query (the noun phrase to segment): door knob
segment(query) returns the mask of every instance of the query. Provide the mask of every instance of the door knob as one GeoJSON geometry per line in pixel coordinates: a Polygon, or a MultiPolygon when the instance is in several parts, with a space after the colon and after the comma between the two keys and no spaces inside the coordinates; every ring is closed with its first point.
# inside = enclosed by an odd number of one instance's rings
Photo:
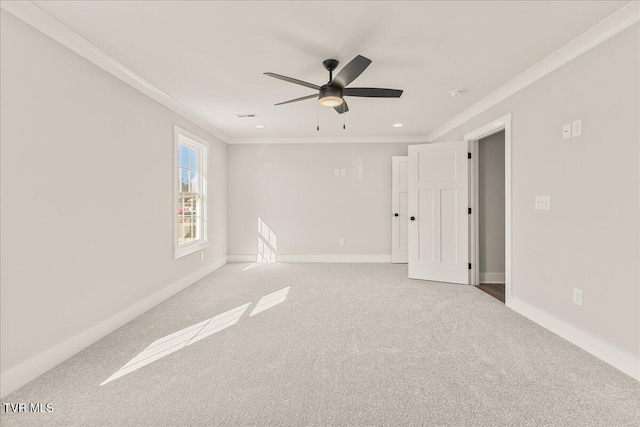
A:
{"type": "Polygon", "coordinates": [[[400,215],[398,213],[394,213],[394,216],[397,217],[400,215]]]}
{"type": "Polygon", "coordinates": [[[415,219],[414,215],[413,217],[412,215],[410,218],[411,221],[414,221],[415,219]]]}

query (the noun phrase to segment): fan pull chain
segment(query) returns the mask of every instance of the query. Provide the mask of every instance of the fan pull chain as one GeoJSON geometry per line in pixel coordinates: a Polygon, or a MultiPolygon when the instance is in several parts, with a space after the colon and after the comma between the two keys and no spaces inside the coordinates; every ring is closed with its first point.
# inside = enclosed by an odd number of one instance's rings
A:
{"type": "Polygon", "coordinates": [[[344,105],[343,108],[343,115],[342,113],[343,121],[343,130],[346,130],[346,116],[345,118],[346,114],[344,112],[344,105]]]}
{"type": "Polygon", "coordinates": [[[319,131],[319,103],[316,103],[316,108],[317,106],[316,110],[317,125],[317,131],[319,131]]]}

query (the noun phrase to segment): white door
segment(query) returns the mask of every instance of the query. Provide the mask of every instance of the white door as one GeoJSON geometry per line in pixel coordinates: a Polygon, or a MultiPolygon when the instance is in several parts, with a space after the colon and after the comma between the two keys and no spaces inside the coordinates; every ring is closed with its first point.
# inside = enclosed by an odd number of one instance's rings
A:
{"type": "Polygon", "coordinates": [[[408,156],[393,156],[392,159],[392,263],[408,263],[408,156]]]}
{"type": "Polygon", "coordinates": [[[468,197],[468,142],[457,142],[419,145],[409,146],[409,196],[408,200],[409,214],[409,278],[465,284],[469,284],[468,197]]]}

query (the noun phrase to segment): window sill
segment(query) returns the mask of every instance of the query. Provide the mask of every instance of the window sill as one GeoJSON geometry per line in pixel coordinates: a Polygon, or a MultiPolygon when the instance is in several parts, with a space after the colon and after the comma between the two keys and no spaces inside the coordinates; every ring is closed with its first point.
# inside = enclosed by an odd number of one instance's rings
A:
{"type": "Polygon", "coordinates": [[[198,251],[205,249],[209,247],[209,242],[199,242],[191,244],[180,247],[176,247],[174,251],[174,259],[178,259],[198,251]]]}

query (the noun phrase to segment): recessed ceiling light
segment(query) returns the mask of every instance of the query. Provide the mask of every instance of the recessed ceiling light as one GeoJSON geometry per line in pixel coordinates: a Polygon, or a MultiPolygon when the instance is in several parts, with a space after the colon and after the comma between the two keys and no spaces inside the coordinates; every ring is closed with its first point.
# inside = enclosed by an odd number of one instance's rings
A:
{"type": "Polygon", "coordinates": [[[260,129],[264,129],[265,127],[265,125],[259,124],[255,125],[255,128],[260,129]]]}
{"type": "Polygon", "coordinates": [[[450,95],[455,98],[455,97],[459,97],[463,95],[465,91],[466,90],[454,90],[450,92],[450,95]]]}
{"type": "Polygon", "coordinates": [[[396,123],[392,125],[395,128],[399,128],[403,126],[403,124],[401,123],[396,123]]]}

